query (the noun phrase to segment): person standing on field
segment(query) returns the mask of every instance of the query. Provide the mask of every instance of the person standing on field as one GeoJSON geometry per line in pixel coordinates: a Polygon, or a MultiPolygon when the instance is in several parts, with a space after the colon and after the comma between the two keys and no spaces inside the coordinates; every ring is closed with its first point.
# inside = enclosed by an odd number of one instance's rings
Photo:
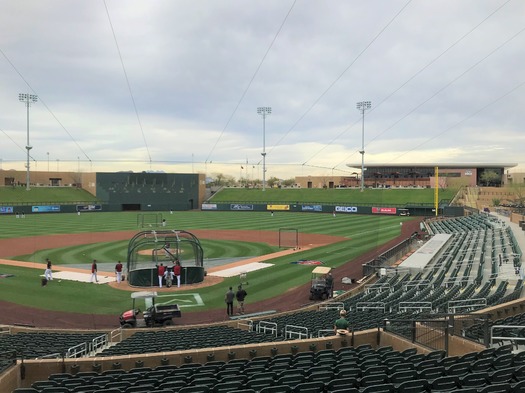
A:
{"type": "Polygon", "coordinates": [[[91,282],[92,284],[94,279],[98,284],[97,269],[97,262],[95,258],[92,263],[91,270],[91,282]]]}
{"type": "Polygon", "coordinates": [[[48,280],[48,281],[53,279],[52,276],[52,264],[48,257],[47,259],[46,257],[46,266],[45,273],[44,275],[46,280],[48,280]]]}
{"type": "Polygon", "coordinates": [[[235,295],[232,289],[232,287],[229,287],[229,289],[225,296],[225,302],[227,306],[227,315],[229,316],[233,315],[233,303],[235,295]]]}
{"type": "Polygon", "coordinates": [[[117,283],[121,283],[122,279],[122,269],[123,267],[121,262],[119,261],[118,261],[115,267],[116,277],[117,283]]]}
{"type": "Polygon", "coordinates": [[[177,280],[177,287],[180,287],[181,279],[181,267],[179,259],[177,257],[175,264],[173,268],[173,273],[177,280]]]}
{"type": "Polygon", "coordinates": [[[238,310],[239,314],[244,314],[244,305],[245,297],[247,296],[247,292],[243,289],[242,285],[239,285],[236,293],[236,297],[238,304],[238,310]]]}
{"type": "Polygon", "coordinates": [[[158,269],[158,273],[159,287],[162,288],[162,281],[164,277],[166,270],[166,269],[162,262],[157,268],[158,269]]]}

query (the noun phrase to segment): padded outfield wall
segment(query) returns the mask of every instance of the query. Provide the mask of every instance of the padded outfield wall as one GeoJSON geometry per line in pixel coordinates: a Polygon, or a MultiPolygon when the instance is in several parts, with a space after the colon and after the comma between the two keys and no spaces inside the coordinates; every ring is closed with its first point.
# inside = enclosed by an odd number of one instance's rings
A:
{"type": "MultiPolygon", "coordinates": [[[[397,205],[369,206],[345,205],[327,205],[302,203],[278,204],[246,203],[204,203],[200,208],[204,211],[253,211],[284,212],[298,212],[321,213],[344,214],[394,215],[401,215],[408,210],[411,216],[434,216],[435,212],[433,206],[411,205],[395,206],[397,205]]],[[[439,206],[439,215],[451,217],[460,216],[464,216],[464,208],[460,206],[447,206],[439,206]]]]}

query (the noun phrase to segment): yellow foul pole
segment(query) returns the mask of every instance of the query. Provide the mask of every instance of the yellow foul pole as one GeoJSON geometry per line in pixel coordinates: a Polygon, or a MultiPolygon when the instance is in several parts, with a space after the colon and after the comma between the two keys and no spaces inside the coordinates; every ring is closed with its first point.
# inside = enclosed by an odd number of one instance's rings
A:
{"type": "Polygon", "coordinates": [[[439,181],[438,168],[436,165],[435,169],[435,173],[434,178],[435,176],[435,182],[434,187],[435,185],[434,200],[434,204],[435,214],[436,218],[438,216],[439,190],[439,181]]]}

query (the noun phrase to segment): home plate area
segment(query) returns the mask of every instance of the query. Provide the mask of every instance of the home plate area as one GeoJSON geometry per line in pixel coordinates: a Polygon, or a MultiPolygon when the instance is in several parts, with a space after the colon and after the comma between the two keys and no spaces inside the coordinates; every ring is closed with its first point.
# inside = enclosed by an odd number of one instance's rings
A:
{"type": "Polygon", "coordinates": [[[241,273],[245,273],[254,271],[273,266],[273,264],[269,263],[255,262],[235,267],[234,267],[214,272],[208,274],[208,275],[226,278],[227,277],[232,277],[240,275],[241,273]]]}
{"type": "MultiPolygon", "coordinates": [[[[53,273],[53,281],[58,280],[68,280],[82,282],[91,282],[91,273],[84,273],[64,271],[58,271],[53,273]]],[[[115,277],[113,277],[98,275],[98,282],[93,282],[96,284],[104,284],[115,281],[115,277]]],[[[43,277],[45,275],[40,275],[43,277]]]]}

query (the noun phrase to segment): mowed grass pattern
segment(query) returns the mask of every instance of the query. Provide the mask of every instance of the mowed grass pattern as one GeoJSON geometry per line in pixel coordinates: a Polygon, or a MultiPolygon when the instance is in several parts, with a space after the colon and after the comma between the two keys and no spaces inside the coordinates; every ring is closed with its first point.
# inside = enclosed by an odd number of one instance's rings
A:
{"type": "MultiPolygon", "coordinates": [[[[194,229],[225,229],[265,231],[276,231],[283,227],[297,228],[300,233],[320,233],[344,237],[348,240],[311,250],[299,250],[291,256],[272,259],[273,267],[248,274],[248,303],[273,297],[285,292],[289,289],[309,282],[312,266],[290,264],[300,259],[322,260],[328,266],[337,267],[397,236],[400,231],[400,223],[411,218],[402,217],[344,215],[319,214],[276,212],[273,217],[268,212],[176,212],[163,214],[168,223],[167,228],[183,229],[190,232],[194,229]]],[[[5,285],[0,286],[0,296],[3,300],[40,308],[73,312],[116,315],[130,305],[129,292],[112,289],[108,286],[66,282],[52,282],[44,289],[39,286],[39,276],[44,272],[7,266],[1,266],[1,273],[12,273],[16,276],[5,280],[5,285]]],[[[6,238],[62,233],[85,233],[88,240],[91,232],[125,230],[131,229],[139,231],[144,228],[137,228],[137,213],[115,213],[55,214],[27,215],[25,219],[17,219],[12,216],[0,216],[0,236],[6,238]]],[[[83,253],[100,252],[98,259],[103,261],[116,255],[122,255],[123,249],[127,249],[127,242],[111,242],[67,248],[52,255],[55,261],[66,259],[81,258],[83,253]]],[[[197,290],[206,305],[185,308],[184,312],[198,311],[224,307],[223,297],[228,286],[239,284],[239,277],[224,279],[221,284],[197,290]]],[[[217,256],[221,253],[239,256],[244,253],[251,254],[256,251],[241,243],[216,241],[212,240],[209,247],[224,247],[224,250],[217,250],[217,256]]],[[[205,258],[211,258],[212,252],[205,246],[205,258]]],[[[55,251],[47,250],[47,254],[55,251]]]]}
{"type": "MultiPolygon", "coordinates": [[[[297,228],[300,233],[324,234],[342,237],[348,240],[310,250],[299,250],[292,255],[271,260],[273,267],[248,274],[248,313],[250,303],[277,296],[292,288],[309,282],[312,267],[290,263],[301,259],[322,260],[327,266],[338,267],[398,236],[401,228],[399,224],[413,218],[389,216],[363,216],[339,213],[335,218],[331,214],[276,212],[273,217],[267,212],[188,212],[161,212],[167,221],[167,228],[190,231],[200,229],[268,231],[276,232],[281,228],[297,228]]],[[[2,300],[44,309],[89,314],[109,314],[115,316],[115,325],[118,326],[117,315],[130,306],[130,292],[117,290],[105,285],[95,285],[66,281],[59,282],[55,280],[44,288],[40,286],[40,276],[44,271],[10,266],[0,266],[0,273],[13,274],[14,277],[3,279],[0,288],[0,296],[2,300]]],[[[0,215],[0,239],[23,238],[42,235],[84,233],[88,242],[92,233],[128,230],[137,232],[151,229],[137,226],[137,212],[127,212],[115,213],[98,212],[77,214],[53,213],[27,214],[24,219],[16,219],[14,215],[0,215]]],[[[258,190],[226,190],[216,195],[215,199],[257,202],[282,201],[312,203],[316,202],[349,203],[387,203],[432,202],[433,190],[365,190],[364,194],[356,190],[279,190],[267,189],[264,194],[258,190]]],[[[85,245],[37,251],[33,255],[18,256],[23,260],[42,261],[48,256],[57,264],[66,263],[89,263],[93,257],[102,262],[114,262],[119,259],[125,261],[128,241],[95,243],[85,245]]],[[[205,258],[225,258],[262,255],[275,251],[275,247],[262,243],[248,243],[207,239],[201,239],[205,258]]],[[[224,294],[229,286],[237,286],[240,277],[232,277],[224,280],[221,284],[197,290],[205,306],[188,305],[183,312],[201,311],[224,307],[224,294]]],[[[14,200],[48,201],[51,197],[41,190],[19,196],[14,200]]],[[[191,289],[175,294],[182,296],[192,293],[191,289]]],[[[141,214],[154,214],[157,212],[141,212],[141,214]]],[[[9,199],[1,198],[4,203],[9,199]]]]}

